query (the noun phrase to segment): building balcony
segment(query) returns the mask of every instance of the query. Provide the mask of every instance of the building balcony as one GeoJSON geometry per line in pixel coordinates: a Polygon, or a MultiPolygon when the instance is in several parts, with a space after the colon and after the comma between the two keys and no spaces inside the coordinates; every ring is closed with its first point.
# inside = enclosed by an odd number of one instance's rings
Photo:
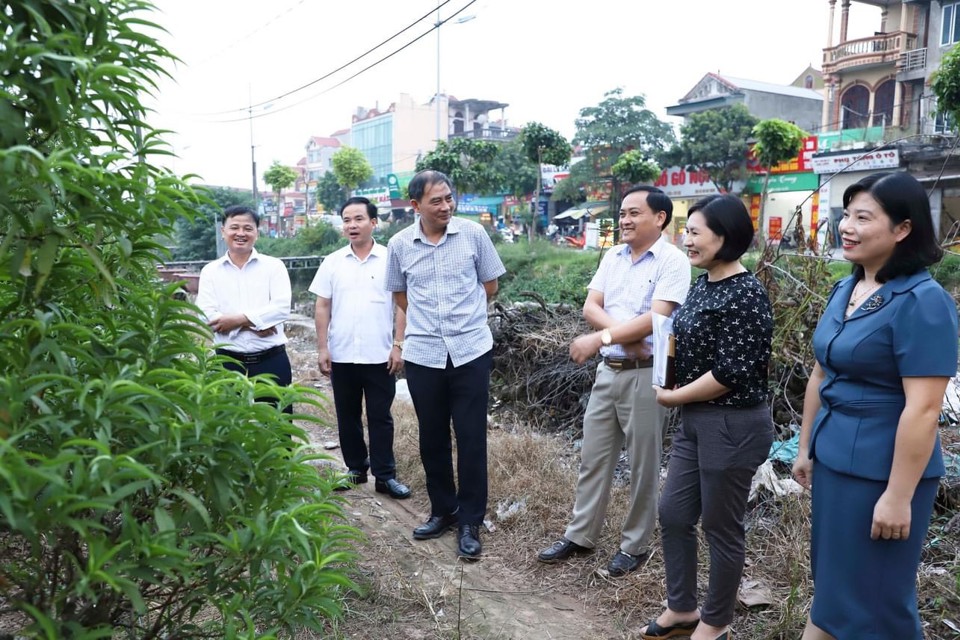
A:
{"type": "Polygon", "coordinates": [[[904,72],[925,71],[927,58],[927,48],[921,48],[904,51],[900,54],[897,67],[899,72],[904,72]]]}
{"type": "Polygon", "coordinates": [[[476,129],[450,133],[449,138],[463,138],[506,142],[514,139],[519,135],[519,131],[510,129],[494,128],[486,128],[484,129],[476,129]]]}
{"type": "Polygon", "coordinates": [[[916,50],[917,35],[904,32],[891,32],[844,42],[834,47],[824,50],[823,71],[824,75],[837,73],[849,69],[888,65],[900,67],[902,55],[916,50]]]}

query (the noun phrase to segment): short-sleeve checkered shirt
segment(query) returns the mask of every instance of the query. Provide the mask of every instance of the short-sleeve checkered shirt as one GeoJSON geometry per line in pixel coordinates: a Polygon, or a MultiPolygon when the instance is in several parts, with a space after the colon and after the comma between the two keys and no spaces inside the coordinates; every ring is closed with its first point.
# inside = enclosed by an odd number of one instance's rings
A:
{"type": "Polygon", "coordinates": [[[388,259],[386,289],[393,292],[406,291],[408,301],[403,356],[406,361],[432,368],[446,368],[448,355],[454,366],[460,366],[477,358],[493,348],[493,339],[487,323],[487,301],[483,284],[496,279],[507,272],[483,226],[474,222],[454,217],[449,222],[444,236],[434,245],[422,233],[419,221],[393,236],[388,243],[388,259]]]}
{"type": "MultiPolygon", "coordinates": [[[[691,268],[687,257],[679,250],[661,237],[652,247],[637,260],[633,262],[630,246],[619,245],[610,249],[603,259],[588,288],[602,293],[604,311],[617,321],[626,321],[650,311],[654,300],[674,302],[681,306],[685,301],[690,286],[691,268]]],[[[601,348],[602,356],[620,358],[626,357],[626,353],[620,344],[601,348]]]]}

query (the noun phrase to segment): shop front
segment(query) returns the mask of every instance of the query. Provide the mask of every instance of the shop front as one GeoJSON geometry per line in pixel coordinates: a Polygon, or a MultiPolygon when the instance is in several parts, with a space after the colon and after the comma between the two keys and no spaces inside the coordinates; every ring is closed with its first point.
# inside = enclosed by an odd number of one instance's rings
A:
{"type": "MultiPolygon", "coordinates": [[[[674,243],[679,246],[685,228],[689,208],[703,197],[721,193],[710,179],[709,175],[706,171],[686,169],[678,166],[665,169],[653,185],[664,191],[673,201],[673,214],[671,224],[667,226],[667,231],[674,243]]],[[[734,183],[734,193],[739,192],[743,183],[734,183]]]]}
{"type": "MultiPolygon", "coordinates": [[[[769,176],[767,187],[767,196],[764,208],[764,222],[762,232],[768,243],[777,244],[784,242],[789,246],[793,246],[796,228],[798,224],[804,225],[806,237],[816,232],[819,212],[819,176],[811,171],[802,173],[782,173],[769,176]]],[[[749,209],[755,230],[761,231],[760,206],[765,176],[755,175],[748,180],[744,193],[749,196],[749,209]]]]}
{"type": "Polygon", "coordinates": [[[837,227],[842,216],[843,205],[842,198],[845,190],[863,178],[879,171],[892,171],[900,168],[900,155],[897,148],[880,150],[850,149],[813,155],[810,168],[818,175],[820,184],[818,204],[823,224],[819,225],[818,234],[819,245],[828,249],[839,247],[837,227]]]}

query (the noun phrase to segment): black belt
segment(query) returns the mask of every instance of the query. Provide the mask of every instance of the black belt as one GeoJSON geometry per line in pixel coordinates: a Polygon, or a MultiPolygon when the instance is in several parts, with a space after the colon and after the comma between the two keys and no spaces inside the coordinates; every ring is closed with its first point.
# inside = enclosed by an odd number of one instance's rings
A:
{"type": "Polygon", "coordinates": [[[257,364],[275,355],[285,352],[285,345],[281,344],[262,351],[246,353],[230,351],[225,349],[216,349],[217,354],[229,357],[246,365],[257,364]]]}
{"type": "Polygon", "coordinates": [[[602,362],[609,368],[618,371],[622,371],[645,368],[649,368],[653,366],[653,358],[642,359],[626,358],[612,358],[604,357],[602,362]]]}

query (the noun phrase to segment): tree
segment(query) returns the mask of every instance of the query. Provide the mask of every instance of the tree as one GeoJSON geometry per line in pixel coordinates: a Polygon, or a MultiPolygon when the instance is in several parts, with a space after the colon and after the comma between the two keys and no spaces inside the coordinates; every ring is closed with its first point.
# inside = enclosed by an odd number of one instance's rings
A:
{"type": "Polygon", "coordinates": [[[343,202],[345,202],[344,191],[333,172],[328,171],[321,176],[317,183],[316,189],[317,199],[321,204],[326,213],[336,213],[343,202]]]}
{"type": "Polygon", "coordinates": [[[493,162],[493,169],[497,175],[498,185],[497,192],[509,194],[519,199],[533,192],[537,188],[538,173],[537,168],[529,161],[520,142],[519,137],[501,145],[496,157],[493,162]]]}
{"type": "Polygon", "coordinates": [[[618,88],[606,93],[602,102],[597,106],[582,109],[576,123],[577,131],[573,143],[584,146],[587,164],[580,172],[589,176],[589,185],[596,189],[606,182],[610,183],[610,212],[616,208],[621,194],[621,179],[612,173],[613,164],[627,151],[637,150],[646,161],[658,162],[667,149],[676,142],[674,132],[670,125],[658,119],[653,112],[645,108],[645,98],[641,95],[624,98],[622,89],[618,88]]]}
{"type": "Polygon", "coordinates": [[[759,234],[761,246],[765,243],[765,221],[764,212],[770,173],[773,167],[783,162],[788,161],[797,156],[803,146],[803,140],[808,134],[794,124],[778,119],[769,119],[759,122],[753,129],[753,135],[756,140],[753,151],[758,163],[765,171],[760,203],[759,222],[759,234]]]}
{"type": "Polygon", "coordinates": [[[282,191],[294,184],[298,176],[297,171],[275,160],[263,176],[265,183],[269,185],[276,194],[278,212],[281,208],[281,202],[280,200],[282,191]]]}
{"type": "Polygon", "coordinates": [[[949,121],[955,124],[960,122],[960,49],[954,47],[942,56],[940,67],[931,76],[930,83],[933,91],[937,98],[937,110],[949,116],[949,121]]]}
{"type": "Polygon", "coordinates": [[[333,155],[331,159],[334,174],[338,183],[348,192],[352,191],[371,178],[373,174],[373,170],[369,162],[360,150],[345,145],[333,155]]]}
{"type": "Polygon", "coordinates": [[[743,179],[745,172],[745,162],[753,129],[759,121],[741,103],[730,107],[691,114],[680,130],[680,144],[671,152],[673,163],[705,171],[714,185],[720,192],[730,193],[734,181],[743,179]]]}
{"type": "Polygon", "coordinates": [[[227,188],[218,187],[210,191],[209,196],[213,203],[204,202],[197,207],[196,215],[192,218],[184,217],[176,221],[176,235],[177,241],[173,256],[175,260],[182,261],[211,260],[217,257],[217,241],[220,225],[218,217],[225,208],[236,205],[254,206],[252,194],[227,188]]]}
{"type": "Polygon", "coordinates": [[[284,402],[320,402],[307,388],[285,388],[225,371],[209,347],[212,336],[193,305],[174,296],[175,285],[159,286],[155,266],[169,257],[156,240],[208,199],[159,166],[170,148],[147,119],[144,99],[175,60],[153,37],[161,29],[150,21],[151,4],[140,0],[53,2],[8,0],[0,14],[0,166],[0,458],[0,581],[6,634],[34,638],[174,638],[294,636],[301,625],[327,633],[324,618],[336,613],[350,583],[344,572],[354,531],[343,527],[343,510],[332,494],[333,482],[320,476],[297,445],[307,436],[291,417],[254,398],[272,396],[284,402]]]}
{"type": "Polygon", "coordinates": [[[621,180],[627,183],[652,183],[661,173],[661,169],[657,164],[646,159],[642,152],[635,150],[624,152],[611,168],[611,173],[621,180]]]}
{"type": "Polygon", "coordinates": [[[535,231],[541,186],[543,164],[563,165],[569,162],[572,153],[572,149],[569,143],[560,133],[537,122],[528,123],[521,131],[520,138],[527,159],[537,164],[537,182],[531,210],[531,223],[528,228],[528,237],[531,244],[535,238],[535,231]]]}
{"type": "Polygon", "coordinates": [[[438,141],[436,148],[417,161],[416,168],[417,172],[429,169],[442,172],[450,178],[458,195],[469,193],[480,195],[497,192],[500,181],[500,176],[493,166],[499,152],[498,144],[492,142],[467,138],[454,138],[449,141],[438,141]]]}

